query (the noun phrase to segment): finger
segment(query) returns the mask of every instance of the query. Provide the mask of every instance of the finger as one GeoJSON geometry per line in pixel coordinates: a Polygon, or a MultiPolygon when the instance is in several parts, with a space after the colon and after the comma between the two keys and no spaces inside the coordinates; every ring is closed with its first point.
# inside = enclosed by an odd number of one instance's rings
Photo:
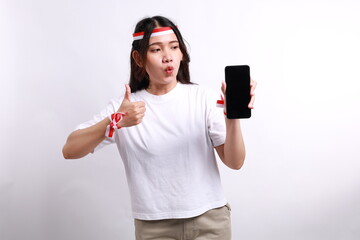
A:
{"type": "Polygon", "coordinates": [[[141,101],[136,101],[138,102],[133,102],[133,104],[137,107],[145,107],[145,103],[141,101]]]}
{"type": "Polygon", "coordinates": [[[222,81],[221,90],[224,95],[225,95],[226,88],[226,84],[225,81],[222,81]]]}
{"type": "Polygon", "coordinates": [[[255,95],[253,95],[250,100],[249,105],[248,103],[248,108],[253,109],[254,109],[254,107],[255,95]]]}
{"type": "Polygon", "coordinates": [[[138,113],[144,113],[146,110],[146,108],[144,107],[138,107],[137,110],[138,113]]]}
{"type": "Polygon", "coordinates": [[[126,89],[125,93],[124,100],[127,99],[125,100],[131,101],[131,89],[129,85],[130,84],[125,84],[125,91],[126,89]]]}
{"type": "Polygon", "coordinates": [[[252,96],[256,93],[253,91],[255,91],[257,84],[257,82],[251,79],[250,84],[251,88],[250,91],[250,95],[252,96]]]}

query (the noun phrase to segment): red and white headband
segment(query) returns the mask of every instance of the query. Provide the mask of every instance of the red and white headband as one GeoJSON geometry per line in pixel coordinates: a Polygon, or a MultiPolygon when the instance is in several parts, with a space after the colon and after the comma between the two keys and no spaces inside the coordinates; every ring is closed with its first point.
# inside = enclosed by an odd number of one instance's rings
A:
{"type": "MultiPolygon", "coordinates": [[[[153,30],[151,35],[149,36],[151,37],[163,35],[174,33],[171,27],[163,27],[161,28],[157,28],[153,30]]],[[[144,32],[133,33],[133,41],[143,39],[144,35],[144,32]]]]}

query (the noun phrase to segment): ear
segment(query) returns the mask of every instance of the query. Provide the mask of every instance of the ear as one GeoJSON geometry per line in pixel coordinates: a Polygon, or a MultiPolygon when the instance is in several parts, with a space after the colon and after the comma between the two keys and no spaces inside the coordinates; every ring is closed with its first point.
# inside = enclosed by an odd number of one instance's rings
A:
{"type": "Polygon", "coordinates": [[[143,65],[141,57],[139,52],[135,50],[132,52],[132,57],[136,63],[139,67],[143,67],[143,65]]]}

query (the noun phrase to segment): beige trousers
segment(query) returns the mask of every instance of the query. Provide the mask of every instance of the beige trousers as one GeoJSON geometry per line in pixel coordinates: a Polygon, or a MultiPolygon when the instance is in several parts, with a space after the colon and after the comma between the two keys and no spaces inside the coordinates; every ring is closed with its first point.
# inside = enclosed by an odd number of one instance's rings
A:
{"type": "Polygon", "coordinates": [[[135,219],[135,230],[136,240],[209,240],[231,240],[231,229],[230,206],[228,204],[223,207],[210,210],[200,216],[184,219],[172,219],[148,221],[135,219]]]}

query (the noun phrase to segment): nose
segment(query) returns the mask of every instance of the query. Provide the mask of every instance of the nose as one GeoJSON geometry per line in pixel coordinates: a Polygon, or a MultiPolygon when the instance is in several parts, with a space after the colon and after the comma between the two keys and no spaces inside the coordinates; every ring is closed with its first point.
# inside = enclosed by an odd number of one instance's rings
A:
{"type": "Polygon", "coordinates": [[[173,59],[169,51],[164,51],[163,60],[162,59],[163,63],[168,63],[173,61],[173,59]]]}

